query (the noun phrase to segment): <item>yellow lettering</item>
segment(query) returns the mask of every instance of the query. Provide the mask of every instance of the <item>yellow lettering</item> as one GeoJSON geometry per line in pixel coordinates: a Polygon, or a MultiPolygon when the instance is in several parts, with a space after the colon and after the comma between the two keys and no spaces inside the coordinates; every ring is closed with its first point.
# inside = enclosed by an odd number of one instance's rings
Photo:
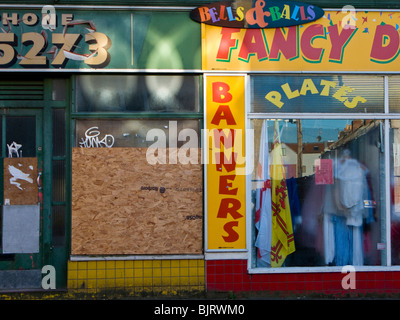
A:
{"type": "Polygon", "coordinates": [[[286,83],[281,86],[287,97],[289,99],[295,98],[299,96],[300,95],[298,90],[292,91],[288,83],[286,83]]]}
{"type": "Polygon", "coordinates": [[[242,21],[244,17],[244,7],[238,7],[236,11],[237,16],[236,19],[238,21],[242,21]]]}
{"type": "Polygon", "coordinates": [[[271,91],[265,96],[265,100],[266,99],[275,105],[279,108],[281,108],[284,104],[285,103],[281,102],[281,94],[279,92],[275,91],[271,91]]]}
{"type": "Polygon", "coordinates": [[[304,79],[302,87],[300,93],[302,95],[306,95],[308,91],[311,91],[312,94],[317,94],[319,93],[312,80],[313,79],[304,79]]]}
{"type": "Polygon", "coordinates": [[[343,102],[347,100],[346,94],[349,92],[351,92],[355,89],[346,86],[342,86],[341,88],[337,90],[337,92],[332,96],[339,101],[343,102]]]}
{"type": "Polygon", "coordinates": [[[281,18],[289,19],[290,21],[290,9],[289,5],[284,5],[284,7],[281,14],[281,18]]]}
{"type": "Polygon", "coordinates": [[[367,101],[366,99],[360,96],[356,96],[351,102],[348,100],[345,101],[344,104],[347,108],[351,108],[351,109],[356,107],[357,106],[359,102],[364,103],[367,101]]]}
{"type": "Polygon", "coordinates": [[[320,94],[322,96],[329,96],[330,90],[330,88],[335,88],[336,86],[336,82],[325,80],[321,80],[321,86],[325,86],[324,87],[320,94]]]}

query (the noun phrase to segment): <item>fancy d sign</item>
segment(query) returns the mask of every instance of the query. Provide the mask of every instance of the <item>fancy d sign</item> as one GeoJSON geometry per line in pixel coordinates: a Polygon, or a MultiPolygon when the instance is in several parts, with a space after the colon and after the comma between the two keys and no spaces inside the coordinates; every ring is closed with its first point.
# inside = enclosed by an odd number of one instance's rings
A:
{"type": "Polygon", "coordinates": [[[308,23],[316,20],[320,18],[324,15],[324,10],[318,7],[300,2],[271,0],[270,1],[258,0],[254,2],[250,0],[240,1],[222,1],[195,8],[191,11],[190,16],[193,20],[198,22],[221,27],[244,28],[277,28],[286,27],[308,23]]]}

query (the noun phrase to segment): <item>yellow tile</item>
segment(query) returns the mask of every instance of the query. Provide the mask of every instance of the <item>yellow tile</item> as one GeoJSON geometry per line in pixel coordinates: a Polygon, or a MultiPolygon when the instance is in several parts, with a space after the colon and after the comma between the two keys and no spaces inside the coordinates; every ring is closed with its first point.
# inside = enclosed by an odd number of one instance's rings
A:
{"type": "Polygon", "coordinates": [[[105,282],[105,287],[108,288],[115,288],[115,279],[106,279],[105,282]]]}
{"type": "Polygon", "coordinates": [[[159,268],[153,268],[152,276],[155,277],[161,277],[162,273],[161,270],[163,269],[159,268]]]}
{"type": "Polygon", "coordinates": [[[179,279],[180,285],[188,285],[189,283],[189,278],[187,277],[180,277],[179,279]]]}
{"type": "Polygon", "coordinates": [[[123,269],[125,266],[124,261],[121,261],[119,260],[115,262],[115,268],[119,269],[123,269]]]}
{"type": "Polygon", "coordinates": [[[189,277],[189,283],[192,285],[198,285],[199,283],[199,278],[197,277],[189,277]]]}
{"type": "Polygon", "coordinates": [[[97,282],[96,279],[90,279],[92,280],[88,280],[87,283],[87,287],[91,289],[94,288],[98,287],[97,286],[97,282]]]}
{"type": "Polygon", "coordinates": [[[104,279],[97,279],[97,288],[106,288],[106,280],[104,279]]]}
{"type": "Polygon", "coordinates": [[[134,269],[134,277],[138,278],[142,278],[144,275],[144,269],[134,269]]]}
{"type": "Polygon", "coordinates": [[[188,267],[189,263],[188,264],[188,260],[180,260],[180,265],[181,269],[183,267],[188,267]]]}
{"type": "Polygon", "coordinates": [[[134,261],[132,260],[129,260],[125,261],[125,265],[124,268],[127,269],[129,268],[133,268],[134,264],[134,261]]]}
{"type": "Polygon", "coordinates": [[[189,267],[197,267],[198,265],[198,260],[189,260],[189,267]]]}
{"type": "Polygon", "coordinates": [[[115,280],[115,284],[117,288],[122,288],[126,285],[125,284],[124,278],[118,278],[115,280]]]}
{"type": "Polygon", "coordinates": [[[171,266],[171,260],[162,260],[161,264],[162,266],[162,268],[170,268],[171,266]]]}
{"type": "Polygon", "coordinates": [[[111,278],[115,278],[115,269],[109,269],[105,270],[106,272],[106,278],[110,279],[111,278]]]}
{"type": "Polygon", "coordinates": [[[87,261],[79,261],[78,264],[78,270],[82,270],[85,269],[86,271],[87,267],[87,261]]]}
{"type": "Polygon", "coordinates": [[[144,260],[143,263],[143,268],[152,268],[153,264],[151,260],[144,260]]]}
{"type": "Polygon", "coordinates": [[[87,275],[88,279],[96,279],[97,275],[97,271],[96,273],[97,270],[93,270],[89,269],[88,271],[87,269],[87,275]]]}
{"type": "Polygon", "coordinates": [[[109,269],[115,269],[115,261],[113,260],[107,260],[106,263],[106,268],[109,269]]]}
{"type": "Polygon", "coordinates": [[[153,275],[153,270],[151,269],[143,269],[143,277],[150,277],[150,279],[153,275]]]}
{"type": "Polygon", "coordinates": [[[189,276],[197,276],[198,274],[198,268],[196,267],[194,268],[189,268],[189,276]]]}
{"type": "Polygon", "coordinates": [[[169,268],[165,268],[161,269],[161,275],[164,277],[169,277],[171,274],[171,269],[169,268]]]}
{"type": "Polygon", "coordinates": [[[77,277],[78,271],[76,270],[68,270],[68,279],[77,279],[77,277]]]}
{"type": "Polygon", "coordinates": [[[118,278],[124,278],[125,274],[125,270],[123,269],[115,269],[115,277],[118,278]]]}
{"type": "Polygon", "coordinates": [[[171,268],[178,268],[180,265],[180,261],[178,260],[171,260],[171,268]]]}
{"type": "Polygon", "coordinates": [[[143,260],[135,260],[134,263],[134,268],[143,268],[143,260]]]}
{"type": "Polygon", "coordinates": [[[134,285],[134,278],[125,278],[125,287],[133,287],[134,285]]]}
{"type": "Polygon", "coordinates": [[[162,284],[162,278],[160,277],[153,277],[152,280],[152,284],[156,286],[158,286],[162,284]]]}
{"type": "Polygon", "coordinates": [[[71,270],[77,270],[77,262],[75,261],[68,261],[68,269],[71,270]]]}
{"type": "Polygon", "coordinates": [[[97,269],[96,272],[96,278],[100,278],[104,279],[106,276],[106,270],[102,269],[97,269]]]}
{"type": "Polygon", "coordinates": [[[179,286],[180,282],[180,278],[178,277],[172,277],[170,278],[171,282],[171,285],[174,286],[179,286]]]}
{"type": "Polygon", "coordinates": [[[153,283],[153,279],[151,278],[146,277],[144,278],[143,279],[143,286],[152,286],[153,283]]]}
{"type": "Polygon", "coordinates": [[[96,268],[99,269],[105,269],[106,267],[106,261],[97,261],[97,265],[96,268]]]}
{"type": "Polygon", "coordinates": [[[162,260],[153,260],[152,262],[154,263],[152,264],[153,268],[161,268],[162,262],[162,260]]]}
{"type": "Polygon", "coordinates": [[[189,270],[186,268],[182,268],[178,269],[180,270],[180,276],[183,277],[187,277],[189,274],[189,270]]]}
{"type": "Polygon", "coordinates": [[[87,279],[87,271],[86,269],[84,270],[78,270],[78,275],[77,279],[87,279]]]}
{"type": "Polygon", "coordinates": [[[205,275],[205,269],[203,268],[199,268],[198,271],[198,276],[200,276],[204,277],[205,275]]]}
{"type": "Polygon", "coordinates": [[[170,269],[171,271],[171,276],[178,277],[179,277],[180,273],[179,271],[181,270],[178,268],[172,268],[170,269]]]}
{"type": "Polygon", "coordinates": [[[144,282],[143,278],[134,278],[134,281],[133,282],[135,287],[143,286],[144,282]]]}
{"type": "Polygon", "coordinates": [[[93,270],[97,268],[97,264],[96,261],[88,261],[87,266],[87,267],[90,271],[91,268],[93,270]]]}
{"type": "Polygon", "coordinates": [[[77,288],[77,280],[73,279],[75,280],[71,280],[69,279],[67,283],[68,288],[73,289],[77,288]]]}
{"type": "Polygon", "coordinates": [[[171,284],[171,278],[169,277],[165,277],[164,279],[164,276],[161,280],[161,284],[164,286],[170,286],[171,284]]]}
{"type": "Polygon", "coordinates": [[[125,278],[133,278],[134,276],[134,269],[132,268],[126,268],[125,271],[125,278]]]}

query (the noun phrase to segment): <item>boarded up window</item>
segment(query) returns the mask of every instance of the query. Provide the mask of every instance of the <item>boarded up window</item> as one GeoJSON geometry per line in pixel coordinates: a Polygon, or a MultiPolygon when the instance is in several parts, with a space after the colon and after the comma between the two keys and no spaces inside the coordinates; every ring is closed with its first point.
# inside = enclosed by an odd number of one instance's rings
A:
{"type": "Polygon", "coordinates": [[[149,164],[146,159],[147,148],[136,148],[115,147],[111,148],[73,148],[72,163],[72,255],[128,254],[202,254],[203,216],[202,166],[199,160],[196,164],[149,164]]]}

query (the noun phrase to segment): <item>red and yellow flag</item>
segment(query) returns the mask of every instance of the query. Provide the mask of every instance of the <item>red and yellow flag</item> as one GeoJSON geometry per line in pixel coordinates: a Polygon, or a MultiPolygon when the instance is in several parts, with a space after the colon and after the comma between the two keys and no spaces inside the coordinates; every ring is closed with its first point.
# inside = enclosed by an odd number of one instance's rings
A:
{"type": "Polygon", "coordinates": [[[287,256],[295,251],[295,247],[292,224],[290,208],[287,188],[284,165],[282,157],[282,148],[280,140],[279,127],[279,122],[275,120],[273,148],[272,152],[271,177],[271,184],[272,220],[272,230],[271,253],[271,267],[281,267],[287,256]]]}

